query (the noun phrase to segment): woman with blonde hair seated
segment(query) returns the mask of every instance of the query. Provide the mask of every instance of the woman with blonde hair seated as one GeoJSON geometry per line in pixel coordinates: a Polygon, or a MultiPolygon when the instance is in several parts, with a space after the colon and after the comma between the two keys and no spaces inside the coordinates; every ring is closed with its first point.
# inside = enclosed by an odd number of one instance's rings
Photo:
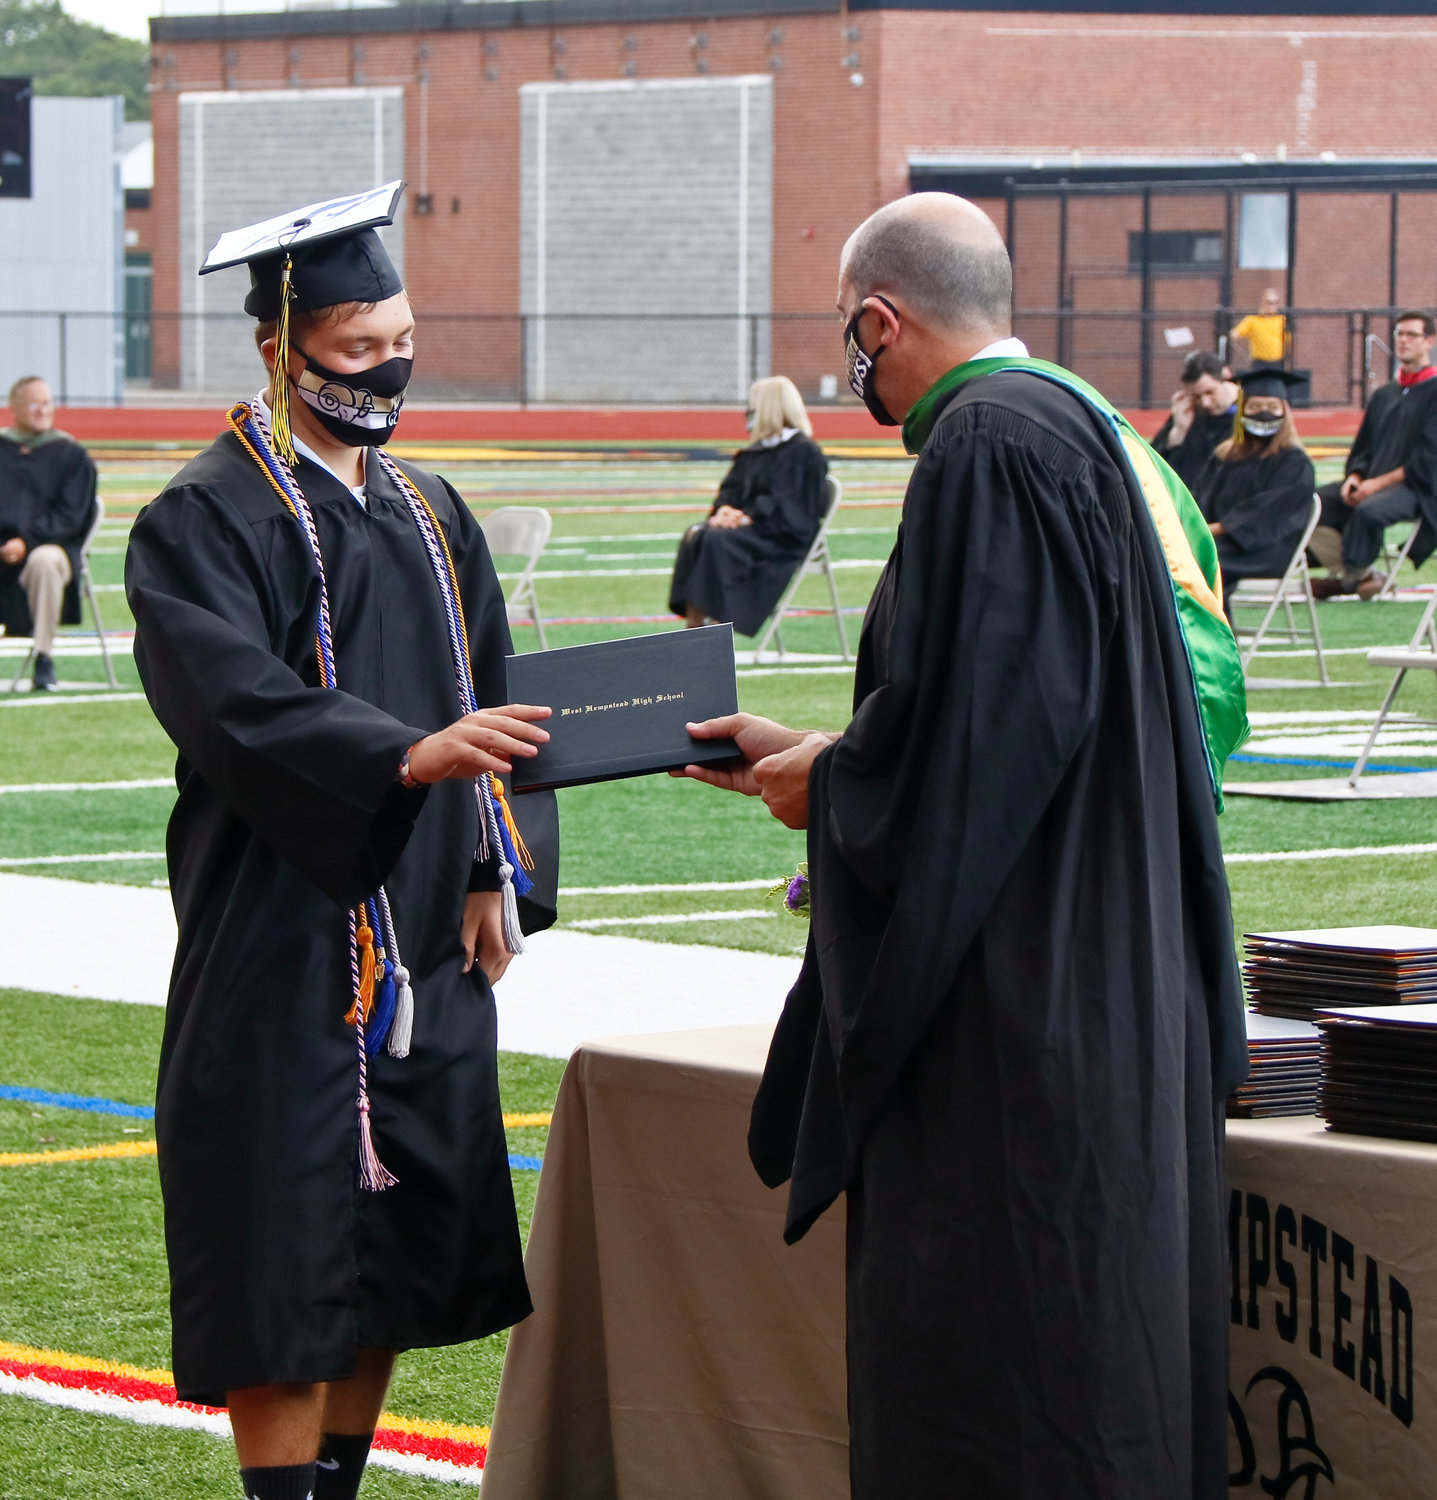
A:
{"type": "Polygon", "coordinates": [[[1231,594],[1242,578],[1282,578],[1311,515],[1315,479],[1313,466],[1298,437],[1285,391],[1302,379],[1283,369],[1257,368],[1234,377],[1241,387],[1233,437],[1218,446],[1193,485],[1194,495],[1216,541],[1224,588],[1224,609],[1231,621],[1231,594]]]}
{"type": "Polygon", "coordinates": [[[671,586],[669,608],[691,627],[730,620],[741,635],[756,635],[806,555],[822,521],[828,461],[812,437],[812,426],[797,388],[786,376],[774,376],[754,382],[750,389],[747,423],[754,442],[737,453],[707,519],[689,528],[680,543],[671,586]]]}

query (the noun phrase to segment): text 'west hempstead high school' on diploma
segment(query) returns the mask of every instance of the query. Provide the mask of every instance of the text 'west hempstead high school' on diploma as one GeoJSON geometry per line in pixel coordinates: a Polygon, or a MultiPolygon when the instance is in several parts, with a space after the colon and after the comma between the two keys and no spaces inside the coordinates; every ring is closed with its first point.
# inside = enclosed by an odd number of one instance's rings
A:
{"type": "Polygon", "coordinates": [[[637,707],[682,700],[685,696],[683,692],[639,696],[604,704],[588,704],[581,707],[562,707],[559,712],[561,717],[633,707],[637,707]]]}

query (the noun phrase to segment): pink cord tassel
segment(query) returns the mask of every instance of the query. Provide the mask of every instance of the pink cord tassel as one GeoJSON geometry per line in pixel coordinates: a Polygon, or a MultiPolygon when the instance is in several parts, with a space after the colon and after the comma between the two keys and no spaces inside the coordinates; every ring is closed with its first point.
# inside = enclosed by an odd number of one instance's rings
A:
{"type": "Polygon", "coordinates": [[[358,1102],[360,1145],[360,1185],[364,1191],[379,1192],[397,1184],[398,1179],[385,1168],[379,1158],[373,1142],[369,1100],[366,1092],[361,1092],[358,1102]]]}

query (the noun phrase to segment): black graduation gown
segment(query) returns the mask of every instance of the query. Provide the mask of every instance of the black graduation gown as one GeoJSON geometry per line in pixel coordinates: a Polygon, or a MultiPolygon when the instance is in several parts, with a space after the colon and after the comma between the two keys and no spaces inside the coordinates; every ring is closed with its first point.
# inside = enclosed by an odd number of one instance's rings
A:
{"type": "Polygon", "coordinates": [[[1399,381],[1392,380],[1377,388],[1369,398],[1363,417],[1350,449],[1344,470],[1344,476],[1356,472],[1364,478],[1375,477],[1401,465],[1405,434],[1402,430],[1406,424],[1394,421],[1401,408],[1404,390],[1399,381]]]}
{"type": "Polygon", "coordinates": [[[1281,578],[1311,516],[1315,477],[1313,465],[1303,448],[1294,446],[1264,458],[1251,457],[1225,461],[1215,455],[1209,462],[1193,492],[1206,519],[1223,525],[1223,533],[1215,539],[1224,581],[1245,578],[1281,578]]]}
{"type": "Polygon", "coordinates": [[[1382,433],[1381,469],[1374,463],[1370,477],[1400,465],[1405,469],[1405,482],[1417,495],[1419,528],[1409,556],[1414,566],[1420,566],[1437,548],[1437,379],[1430,379],[1411,387],[1402,395],[1391,420],[1382,433]]]}
{"type": "Polygon", "coordinates": [[[787,1239],[797,1240],[840,1191],[849,1190],[848,1351],[854,1500],[1214,1500],[1226,1494],[1226,1328],[1222,1101],[1245,1073],[1246,1048],[1225,876],[1200,724],[1164,559],[1141,498],[1128,493],[1095,417],[1072,394],[1024,373],[998,373],[962,386],[940,415],[909,483],[899,539],[871,604],[860,648],[854,721],[814,765],[808,807],[813,919],[806,961],[779,1023],[751,1123],[750,1154],[770,1186],[791,1177],[787,1239]]]}
{"type": "MultiPolygon", "coordinates": [[[[96,469],[86,450],[67,434],[58,434],[35,447],[25,447],[0,435],[0,543],[20,536],[31,550],[46,543],[62,546],[70,561],[72,577],[62,605],[61,624],[78,624],[81,620],[79,578],[83,543],[95,518],[96,469]]],[[[18,580],[22,565],[0,565],[0,621],[9,635],[29,635],[34,631],[27,600],[18,580]]]]}
{"type": "MultiPolygon", "coordinates": [[[[329,473],[301,458],[295,474],[314,510],[328,577],[339,690],[320,688],[315,652],[319,580],[296,523],[233,435],[226,434],[193,461],[135,522],[126,566],[139,670],[153,709],[178,748],[178,799],[168,833],[169,871],[179,930],[158,1082],[157,1131],[171,1281],[175,1379],[182,1398],[219,1403],[228,1388],[347,1377],[359,1345],[399,1349],[471,1340],[514,1323],[529,1311],[498,1093],[494,995],[478,966],[465,976],[459,927],[466,888],[492,888],[496,871],[474,864],[478,823],[472,782],[405,791],[394,778],[404,748],[460,716],[440,598],[419,537],[396,489],[370,455],[367,510],[329,473]],[[368,1063],[375,1146],[399,1185],[377,1194],[357,1188],[356,1037],[343,1018],[351,1002],[346,910],[384,882],[416,998],[412,1052],[399,1061],[380,1050],[368,1063]]],[[[506,702],[503,659],[510,649],[504,603],[478,523],[445,482],[405,464],[446,530],[465,604],[478,703],[506,702]]],[[[529,930],[554,920],[558,830],[552,798],[531,795],[519,807],[538,867],[535,895],[521,906],[529,930]]]]}
{"type": "Polygon", "coordinates": [[[738,633],[753,636],[761,629],[808,550],[822,520],[828,463],[817,443],[800,432],[784,442],[767,448],[756,445],[740,451],[721,485],[713,509],[728,505],[752,517],[750,526],[728,530],[701,525],[690,528],[680,543],[670,593],[670,610],[682,616],[691,602],[717,621],[732,621],[738,633]]]}
{"type": "Polygon", "coordinates": [[[1182,442],[1169,446],[1173,419],[1168,418],[1155,436],[1152,444],[1190,489],[1217,446],[1233,435],[1233,420],[1231,414],[1210,415],[1205,409],[1197,408],[1182,442]]]}

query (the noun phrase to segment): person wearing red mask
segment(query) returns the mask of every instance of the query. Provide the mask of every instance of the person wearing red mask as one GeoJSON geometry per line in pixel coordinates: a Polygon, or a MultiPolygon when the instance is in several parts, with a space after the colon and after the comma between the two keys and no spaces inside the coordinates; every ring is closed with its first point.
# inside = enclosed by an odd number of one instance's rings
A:
{"type": "Polygon", "coordinates": [[[1399,364],[1396,377],[1372,393],[1346,463],[1345,478],[1322,486],[1323,513],[1309,550],[1314,558],[1329,569],[1329,577],[1314,581],[1313,592],[1319,599],[1354,593],[1367,600],[1376,595],[1387,580],[1371,567],[1381,549],[1384,530],[1391,524],[1420,517],[1427,536],[1419,538],[1410,555],[1417,566],[1437,547],[1437,384],[1429,383],[1437,373],[1431,354],[1437,339],[1437,321],[1430,312],[1412,311],[1399,315],[1393,326],[1394,350],[1399,364]]]}

